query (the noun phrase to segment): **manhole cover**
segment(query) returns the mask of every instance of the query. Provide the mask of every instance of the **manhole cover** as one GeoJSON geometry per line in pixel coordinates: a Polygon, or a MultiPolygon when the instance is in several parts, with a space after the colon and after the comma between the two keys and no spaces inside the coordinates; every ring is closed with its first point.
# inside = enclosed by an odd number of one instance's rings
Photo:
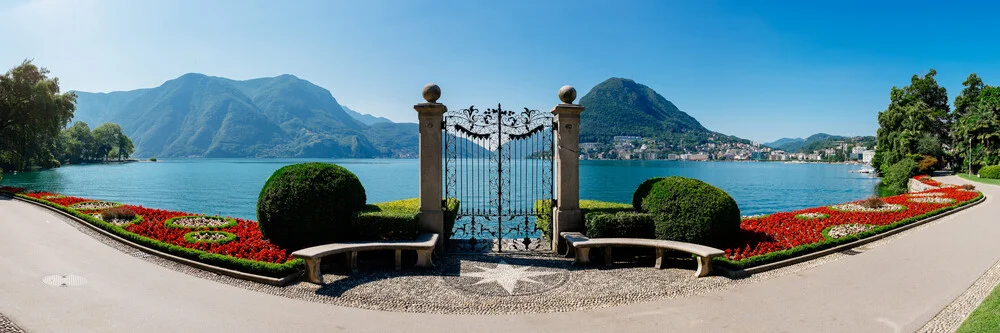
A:
{"type": "Polygon", "coordinates": [[[84,284],[88,281],[83,277],[69,274],[59,274],[55,275],[49,275],[42,278],[42,280],[45,284],[56,287],[64,287],[79,286],[84,284]]]}

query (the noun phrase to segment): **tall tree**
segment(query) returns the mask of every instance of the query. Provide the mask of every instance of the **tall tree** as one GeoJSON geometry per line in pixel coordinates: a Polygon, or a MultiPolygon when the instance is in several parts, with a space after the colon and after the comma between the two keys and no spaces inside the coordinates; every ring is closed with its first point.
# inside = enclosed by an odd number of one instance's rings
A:
{"type": "Polygon", "coordinates": [[[108,158],[110,153],[120,147],[122,143],[121,137],[124,136],[119,125],[112,123],[105,123],[93,129],[93,135],[96,145],[95,155],[100,158],[108,158]]]}
{"type": "Polygon", "coordinates": [[[973,147],[969,147],[968,125],[962,124],[961,119],[975,108],[979,102],[979,96],[981,92],[986,86],[981,78],[975,73],[971,73],[963,83],[964,88],[954,100],[954,108],[951,113],[950,117],[952,121],[950,128],[950,133],[952,137],[952,141],[951,146],[954,152],[953,157],[956,167],[965,164],[965,160],[968,156],[967,152],[973,147]]]}
{"type": "Polygon", "coordinates": [[[62,136],[65,141],[66,152],[65,153],[65,159],[72,163],[77,163],[93,159],[97,154],[95,153],[96,147],[95,140],[88,125],[84,122],[78,121],[62,132],[62,136]]]}
{"type": "Polygon", "coordinates": [[[22,64],[6,72],[0,79],[0,167],[10,170],[23,170],[35,161],[45,163],[52,158],[51,148],[60,131],[74,115],[76,95],[72,93],[60,93],[58,78],[48,78],[48,69],[36,67],[30,60],[25,60],[22,64]]]}
{"type": "Polygon", "coordinates": [[[926,133],[937,137],[938,142],[949,142],[949,108],[946,90],[935,81],[936,71],[932,69],[923,76],[914,75],[911,79],[911,84],[902,88],[893,87],[890,92],[890,103],[886,110],[879,113],[878,119],[880,127],[877,132],[877,158],[873,162],[873,167],[883,171],[891,165],[911,154],[917,153],[917,143],[926,133]]]}

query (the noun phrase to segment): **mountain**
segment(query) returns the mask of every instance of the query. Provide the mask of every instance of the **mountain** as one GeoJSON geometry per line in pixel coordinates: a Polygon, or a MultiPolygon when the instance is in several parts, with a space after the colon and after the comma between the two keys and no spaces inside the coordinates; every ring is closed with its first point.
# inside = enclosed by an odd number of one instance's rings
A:
{"type": "Polygon", "coordinates": [[[367,125],[372,125],[382,123],[393,123],[392,121],[386,118],[382,117],[378,117],[368,114],[363,114],[353,110],[347,107],[348,106],[341,105],[342,109],[350,116],[354,119],[363,123],[367,125]]]}
{"type": "Polygon", "coordinates": [[[805,141],[805,139],[799,138],[782,138],[772,142],[763,144],[766,146],[773,148],[778,148],[785,144],[803,142],[805,141]]]}
{"type": "Polygon", "coordinates": [[[841,143],[846,143],[859,144],[868,147],[869,149],[873,147],[875,143],[875,137],[871,136],[856,136],[852,137],[846,136],[832,135],[824,133],[817,133],[805,139],[793,139],[782,144],[773,145],[781,140],[776,141],[767,145],[773,148],[792,153],[802,152],[803,153],[810,153],[814,151],[837,147],[841,143]]]}
{"type": "Polygon", "coordinates": [[[191,73],[166,82],[159,87],[122,92],[102,93],[77,92],[78,98],[74,120],[86,121],[93,126],[105,122],[117,122],[134,141],[137,156],[182,157],[379,157],[403,156],[417,147],[417,142],[401,135],[402,131],[372,131],[369,126],[351,117],[340,105],[328,90],[291,75],[240,81],[191,73]]]}
{"type": "Polygon", "coordinates": [[[614,136],[639,136],[674,142],[683,142],[686,146],[714,141],[718,142],[733,141],[749,143],[749,140],[729,136],[708,130],[694,118],[681,110],[651,88],[628,79],[618,78],[611,78],[594,87],[580,99],[580,104],[586,107],[586,111],[581,114],[581,123],[580,142],[610,143],[614,136]]]}

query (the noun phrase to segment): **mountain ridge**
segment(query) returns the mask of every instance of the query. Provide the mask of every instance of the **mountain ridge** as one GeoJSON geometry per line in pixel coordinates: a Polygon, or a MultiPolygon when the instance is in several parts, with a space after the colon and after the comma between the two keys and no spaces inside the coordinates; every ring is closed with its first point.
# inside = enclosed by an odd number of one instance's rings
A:
{"type": "MultiPolygon", "coordinates": [[[[121,124],[125,133],[135,140],[136,156],[185,157],[377,157],[408,156],[372,144],[369,138],[372,134],[367,125],[348,115],[329,91],[310,82],[289,74],[240,81],[197,73],[188,73],[165,82],[158,87],[107,93],[93,93],[77,91],[78,98],[77,111],[74,119],[94,124],[111,121],[121,124]]],[[[379,142],[393,142],[380,139],[379,142]]]]}
{"type": "Polygon", "coordinates": [[[583,96],[579,103],[587,108],[581,115],[580,142],[610,143],[615,136],[638,136],[661,140],[677,146],[692,146],[717,140],[750,143],[748,140],[708,130],[697,119],[680,109],[670,101],[649,87],[629,79],[613,77],[598,84],[583,96]]]}

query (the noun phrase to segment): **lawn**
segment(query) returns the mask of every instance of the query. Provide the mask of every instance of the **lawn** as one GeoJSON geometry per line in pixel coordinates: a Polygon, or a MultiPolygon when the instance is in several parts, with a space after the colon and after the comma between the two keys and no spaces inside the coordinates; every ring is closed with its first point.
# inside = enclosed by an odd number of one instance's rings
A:
{"type": "Polygon", "coordinates": [[[979,178],[979,177],[965,173],[959,173],[958,176],[964,179],[976,182],[995,185],[1000,185],[1000,179],[979,178]]]}
{"type": "Polygon", "coordinates": [[[1000,332],[1000,286],[998,286],[970,315],[959,328],[956,332],[1000,332]]]}

